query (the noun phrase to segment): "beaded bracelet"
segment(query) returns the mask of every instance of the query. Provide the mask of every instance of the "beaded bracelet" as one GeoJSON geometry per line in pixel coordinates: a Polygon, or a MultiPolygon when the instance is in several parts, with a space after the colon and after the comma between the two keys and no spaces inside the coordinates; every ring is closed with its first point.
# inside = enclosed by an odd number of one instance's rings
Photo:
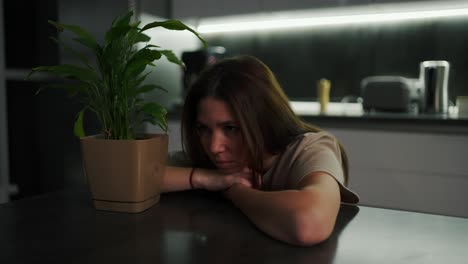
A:
{"type": "Polygon", "coordinates": [[[190,173],[189,180],[189,182],[191,189],[195,189],[193,183],[193,175],[196,168],[194,167],[193,167],[190,173]]]}

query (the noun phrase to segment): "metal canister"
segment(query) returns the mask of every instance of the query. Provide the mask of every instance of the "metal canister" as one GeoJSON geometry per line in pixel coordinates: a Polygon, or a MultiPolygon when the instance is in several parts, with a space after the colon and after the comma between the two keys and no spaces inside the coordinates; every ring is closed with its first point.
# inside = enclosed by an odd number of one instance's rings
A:
{"type": "Polygon", "coordinates": [[[420,63],[420,78],[424,86],[425,93],[423,112],[427,113],[444,114],[448,113],[448,86],[449,70],[450,66],[449,62],[445,61],[425,61],[420,63]]]}

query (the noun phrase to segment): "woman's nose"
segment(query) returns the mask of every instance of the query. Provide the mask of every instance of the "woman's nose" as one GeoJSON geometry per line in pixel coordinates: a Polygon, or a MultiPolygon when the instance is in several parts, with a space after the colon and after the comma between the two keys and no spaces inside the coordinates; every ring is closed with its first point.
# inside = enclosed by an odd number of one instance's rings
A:
{"type": "Polygon", "coordinates": [[[212,134],[211,138],[210,147],[210,151],[215,154],[218,153],[219,153],[224,151],[226,147],[225,139],[223,135],[220,133],[216,133],[216,132],[212,134]]]}

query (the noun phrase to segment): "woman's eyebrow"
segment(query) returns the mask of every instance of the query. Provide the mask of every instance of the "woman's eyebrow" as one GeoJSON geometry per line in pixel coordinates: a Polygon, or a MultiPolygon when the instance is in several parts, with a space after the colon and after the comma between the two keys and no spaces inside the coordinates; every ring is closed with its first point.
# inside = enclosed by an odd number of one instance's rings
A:
{"type": "Polygon", "coordinates": [[[231,125],[231,126],[233,125],[237,125],[237,122],[230,120],[229,121],[225,121],[216,123],[218,126],[222,126],[231,125]]]}
{"type": "MultiPolygon", "coordinates": [[[[216,122],[216,126],[238,126],[238,122],[236,122],[232,120],[228,120],[226,121],[216,122]]],[[[196,121],[196,126],[202,126],[207,127],[209,126],[204,123],[200,121],[196,121]]]]}

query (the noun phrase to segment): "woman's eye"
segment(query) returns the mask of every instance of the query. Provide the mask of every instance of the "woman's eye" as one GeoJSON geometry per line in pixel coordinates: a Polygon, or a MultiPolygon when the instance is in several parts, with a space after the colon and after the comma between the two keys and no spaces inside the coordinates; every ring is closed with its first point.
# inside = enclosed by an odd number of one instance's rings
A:
{"type": "Polygon", "coordinates": [[[224,130],[226,134],[230,134],[235,133],[238,131],[238,127],[229,125],[228,126],[224,126],[224,130]]]}

